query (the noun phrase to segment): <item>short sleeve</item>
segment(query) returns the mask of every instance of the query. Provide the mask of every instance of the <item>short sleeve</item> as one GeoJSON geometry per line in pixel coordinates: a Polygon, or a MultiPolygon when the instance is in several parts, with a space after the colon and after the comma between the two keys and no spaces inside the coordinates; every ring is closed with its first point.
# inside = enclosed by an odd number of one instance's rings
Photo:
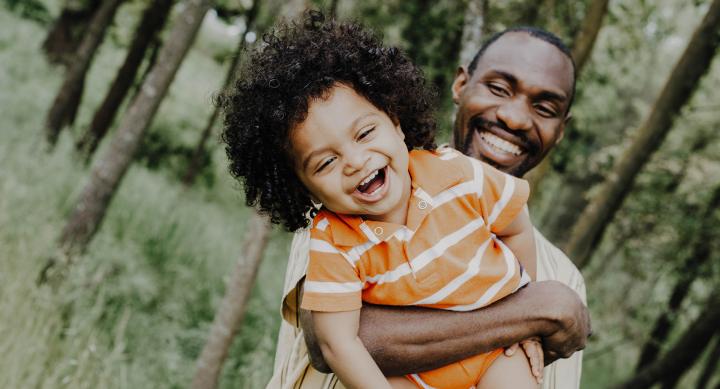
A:
{"type": "Polygon", "coordinates": [[[304,285],[301,308],[314,311],[333,312],[350,311],[360,309],[362,305],[362,295],[363,283],[352,259],[333,244],[329,234],[317,228],[312,228],[310,232],[309,259],[307,273],[304,285]]]}
{"type": "Polygon", "coordinates": [[[487,164],[474,159],[472,159],[474,179],[478,189],[476,193],[478,194],[479,207],[492,233],[499,233],[510,224],[524,208],[527,203],[529,192],[529,187],[527,181],[523,180],[502,172],[487,164]]]}

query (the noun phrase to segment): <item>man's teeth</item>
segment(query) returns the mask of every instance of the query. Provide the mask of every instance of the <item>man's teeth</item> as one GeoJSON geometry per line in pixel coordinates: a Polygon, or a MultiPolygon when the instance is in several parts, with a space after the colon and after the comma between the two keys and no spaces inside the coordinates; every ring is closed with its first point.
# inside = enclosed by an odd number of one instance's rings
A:
{"type": "Polygon", "coordinates": [[[503,139],[491,133],[487,132],[482,132],[480,135],[481,139],[495,148],[508,153],[518,156],[522,154],[522,150],[518,146],[503,139]]]}
{"type": "Polygon", "coordinates": [[[375,172],[370,175],[359,184],[358,186],[362,186],[367,184],[373,180],[379,173],[379,170],[376,170],[375,172]]]}

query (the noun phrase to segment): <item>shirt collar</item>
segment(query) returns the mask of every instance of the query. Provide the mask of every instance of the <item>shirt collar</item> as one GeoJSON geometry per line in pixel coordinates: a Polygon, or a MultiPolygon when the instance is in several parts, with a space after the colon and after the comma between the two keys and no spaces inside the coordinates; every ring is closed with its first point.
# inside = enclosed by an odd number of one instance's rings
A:
{"type": "Polygon", "coordinates": [[[456,163],[451,163],[447,161],[456,158],[458,152],[449,148],[445,148],[440,151],[414,150],[410,152],[409,170],[414,189],[420,188],[429,195],[434,197],[443,191],[461,182],[463,178],[463,173],[460,169],[460,165],[456,163]]]}
{"type": "MultiPolygon", "coordinates": [[[[411,178],[413,193],[411,197],[411,202],[417,192],[423,192],[432,197],[461,182],[464,176],[458,164],[448,163],[446,159],[454,158],[451,153],[458,153],[448,147],[447,151],[436,152],[424,150],[414,150],[410,152],[409,161],[409,171],[411,178]]],[[[394,233],[404,226],[398,224],[366,220],[359,216],[336,214],[338,220],[330,224],[333,242],[339,246],[355,246],[371,241],[376,243],[390,239],[394,233]]],[[[409,213],[415,208],[409,207],[409,213]]],[[[408,222],[412,218],[408,214],[408,222]]]]}

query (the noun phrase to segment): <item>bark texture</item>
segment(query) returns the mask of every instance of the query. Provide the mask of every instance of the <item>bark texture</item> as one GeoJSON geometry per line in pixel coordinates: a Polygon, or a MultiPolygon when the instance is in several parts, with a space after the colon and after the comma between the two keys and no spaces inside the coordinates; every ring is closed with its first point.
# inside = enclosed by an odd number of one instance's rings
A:
{"type": "Polygon", "coordinates": [[[51,145],[55,144],[63,126],[71,122],[80,103],[85,77],[97,49],[100,45],[111,22],[122,0],[105,0],[93,17],[88,27],[85,35],[75,55],[74,60],[68,69],[63,83],[47,115],[45,127],[47,140],[51,145]]]}
{"type": "Polygon", "coordinates": [[[207,389],[216,388],[222,367],[233,339],[243,319],[246,307],[267,242],[271,231],[270,224],[267,218],[254,213],[249,222],[243,244],[242,253],[236,265],[226,288],[226,292],[216,314],[206,343],[197,362],[197,367],[191,388],[196,389],[207,389]]]}
{"type": "Polygon", "coordinates": [[[589,262],[590,255],[600,240],[606,228],[631,188],[635,178],[664,140],[681,108],[688,102],[700,79],[707,71],[717,48],[720,35],[718,29],[720,25],[720,0],[714,0],[710,5],[705,16],[693,35],[684,52],[672,72],[646,120],[637,131],[635,140],[617,162],[597,195],[591,201],[580,216],[565,250],[581,269],[589,262]]]}
{"type": "Polygon", "coordinates": [[[120,107],[135,79],[149,46],[163,27],[173,3],[173,0],[153,0],[144,12],[135,32],[132,43],[128,49],[127,55],[103,101],[96,111],[88,128],[76,145],[77,149],[89,158],[94,152],[100,142],[107,132],[120,107]]]}
{"type": "MultiPolygon", "coordinates": [[[[201,168],[206,151],[207,143],[211,136],[217,120],[220,114],[220,107],[216,105],[202,133],[195,149],[190,159],[187,170],[182,179],[182,183],[187,187],[191,186],[194,182],[201,168]]],[[[222,89],[223,91],[228,90],[234,81],[239,70],[240,60],[246,45],[245,41],[247,34],[254,26],[257,14],[259,0],[254,0],[246,15],[246,27],[244,31],[240,36],[237,49],[232,58],[222,89]]]]}
{"type": "Polygon", "coordinates": [[[59,245],[63,252],[70,256],[78,252],[82,252],[90,241],[101,224],[109,204],[132,161],[133,156],[170,85],[181,63],[194,40],[205,15],[211,4],[210,0],[194,0],[186,2],[184,9],[175,21],[166,43],[159,52],[157,64],[150,72],[137,97],[133,101],[119,126],[106,151],[96,162],[91,170],[89,181],[84,188],[61,234],[59,245]]]}
{"type": "Polygon", "coordinates": [[[716,292],[707,302],[705,308],[676,343],[666,353],[663,358],[648,366],[631,378],[615,387],[617,389],[638,389],[647,388],[670,377],[680,375],[694,364],[717,330],[717,324],[720,320],[720,294],[716,292]]]}
{"type": "Polygon", "coordinates": [[[487,0],[469,0],[464,18],[464,23],[461,40],[460,61],[460,65],[468,65],[478,51],[482,44],[487,2],[487,0]]]}

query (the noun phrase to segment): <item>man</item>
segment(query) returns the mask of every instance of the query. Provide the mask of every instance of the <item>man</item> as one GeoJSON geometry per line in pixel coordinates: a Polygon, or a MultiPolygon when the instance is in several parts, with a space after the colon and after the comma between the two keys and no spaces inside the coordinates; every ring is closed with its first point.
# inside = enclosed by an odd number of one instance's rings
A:
{"type": "MultiPolygon", "coordinates": [[[[547,363],[566,357],[545,368],[544,389],[579,388],[581,353],[572,353],[583,348],[590,329],[586,308],[584,281],[567,257],[536,231],[538,281],[490,306],[472,312],[452,312],[412,307],[393,307],[365,305],[361,311],[360,337],[368,350],[386,375],[401,375],[434,369],[476,354],[511,345],[535,335],[542,338],[547,363]]],[[[575,81],[574,65],[568,50],[554,35],[537,29],[521,28],[507,30],[498,34],[485,43],[468,67],[459,68],[452,88],[454,101],[458,107],[453,137],[454,147],[470,156],[481,159],[508,173],[521,176],[538,164],[562,137],[565,124],[569,121],[575,81]]],[[[299,232],[294,238],[285,282],[283,316],[289,322],[283,322],[277,350],[274,375],[267,388],[334,388],[343,386],[333,374],[325,375],[319,371],[329,371],[315,342],[310,312],[298,311],[302,295],[302,283],[308,259],[308,232],[299,232]]],[[[523,352],[512,346],[506,352],[523,352]]]]}

